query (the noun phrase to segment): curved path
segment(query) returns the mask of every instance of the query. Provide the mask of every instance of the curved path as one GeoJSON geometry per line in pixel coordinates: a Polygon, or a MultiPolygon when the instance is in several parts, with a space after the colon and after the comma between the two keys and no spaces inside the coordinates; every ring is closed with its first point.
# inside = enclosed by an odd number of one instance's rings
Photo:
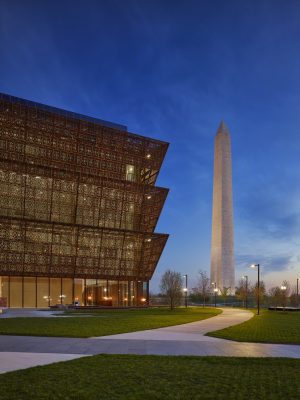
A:
{"type": "Polygon", "coordinates": [[[292,345],[269,344],[237,342],[205,336],[205,333],[241,323],[252,317],[252,313],[248,311],[226,308],[221,315],[201,321],[180,325],[150,330],[88,339],[75,338],[17,336],[0,336],[0,372],[4,372],[63,360],[81,357],[85,355],[108,354],[169,355],[219,356],[252,357],[281,357],[300,358],[300,346],[292,345]],[[45,353],[49,354],[49,362],[45,353]]]}
{"type": "Polygon", "coordinates": [[[231,308],[224,308],[222,313],[214,317],[203,320],[190,323],[154,329],[128,333],[112,335],[103,337],[97,337],[92,339],[102,339],[107,340],[111,339],[142,340],[152,340],[157,341],[161,340],[170,341],[206,341],[211,339],[204,336],[206,333],[222,329],[231,326],[239,324],[248,320],[253,317],[253,313],[249,311],[231,308]]]}

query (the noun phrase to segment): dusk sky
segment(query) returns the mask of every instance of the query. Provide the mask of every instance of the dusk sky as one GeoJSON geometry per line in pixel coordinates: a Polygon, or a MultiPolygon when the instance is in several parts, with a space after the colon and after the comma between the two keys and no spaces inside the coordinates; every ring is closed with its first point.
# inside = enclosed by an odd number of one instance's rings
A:
{"type": "Polygon", "coordinates": [[[5,93],[126,125],[129,131],[169,142],[170,146],[157,183],[171,189],[156,230],[171,235],[150,285],[152,291],[158,291],[161,274],[167,269],[173,269],[189,276],[190,287],[195,286],[198,270],[205,270],[209,273],[210,259],[213,162],[213,140],[220,121],[224,119],[231,133],[232,142],[236,275],[237,280],[245,273],[253,283],[257,274],[247,267],[254,262],[262,264],[262,278],[269,287],[288,279],[293,285],[300,274],[300,1],[270,0],[235,1],[115,0],[75,0],[69,1],[59,0],[0,0],[0,91],[5,93]]]}

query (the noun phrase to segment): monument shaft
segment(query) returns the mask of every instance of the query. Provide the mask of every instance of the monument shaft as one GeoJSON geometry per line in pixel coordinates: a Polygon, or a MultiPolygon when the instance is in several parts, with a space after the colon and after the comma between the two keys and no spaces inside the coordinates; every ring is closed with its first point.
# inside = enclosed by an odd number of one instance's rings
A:
{"type": "Polygon", "coordinates": [[[231,143],[230,135],[225,123],[222,121],[215,137],[214,160],[213,202],[212,225],[211,260],[211,282],[215,284],[221,292],[229,288],[229,292],[233,293],[235,289],[234,243],[233,228],[232,181],[231,143]]]}

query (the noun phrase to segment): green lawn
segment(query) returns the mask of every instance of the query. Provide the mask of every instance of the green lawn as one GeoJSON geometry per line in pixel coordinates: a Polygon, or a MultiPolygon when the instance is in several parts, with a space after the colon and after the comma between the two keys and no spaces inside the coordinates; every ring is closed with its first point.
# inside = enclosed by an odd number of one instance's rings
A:
{"type": "Polygon", "coordinates": [[[256,315],[251,319],[241,324],[220,330],[208,333],[207,335],[231,340],[246,342],[278,343],[291,344],[300,344],[300,312],[288,312],[276,311],[262,310],[259,316],[256,315]]]}
{"type": "Polygon", "coordinates": [[[291,400],[300,398],[300,360],[292,359],[205,357],[141,356],[126,355],[100,355],[90,357],[12,372],[0,376],[0,400],[13,399],[31,400],[36,399],[92,400],[97,399],[106,400],[125,399],[132,400],[174,400],[205,399],[220,400],[278,400],[287,399],[291,400]]]}
{"type": "Polygon", "coordinates": [[[178,308],[174,310],[153,308],[145,309],[109,310],[93,311],[92,316],[82,316],[82,313],[77,315],[71,314],[66,314],[72,316],[52,318],[22,318],[0,319],[0,334],[40,336],[79,337],[86,337],[101,336],[156,328],[192,322],[212,317],[221,312],[220,310],[212,308],[191,307],[189,308],[178,308]]]}

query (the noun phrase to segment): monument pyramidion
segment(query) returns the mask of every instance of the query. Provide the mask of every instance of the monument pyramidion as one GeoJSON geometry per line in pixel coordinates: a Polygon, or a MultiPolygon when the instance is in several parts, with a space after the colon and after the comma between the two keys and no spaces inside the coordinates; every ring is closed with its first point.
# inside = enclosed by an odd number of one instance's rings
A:
{"type": "Polygon", "coordinates": [[[222,121],[216,133],[214,145],[214,167],[213,190],[212,234],[211,249],[211,282],[214,289],[218,289],[218,293],[234,293],[235,289],[234,241],[233,218],[232,183],[232,171],[231,148],[231,142],[229,130],[223,121],[222,121]]]}

